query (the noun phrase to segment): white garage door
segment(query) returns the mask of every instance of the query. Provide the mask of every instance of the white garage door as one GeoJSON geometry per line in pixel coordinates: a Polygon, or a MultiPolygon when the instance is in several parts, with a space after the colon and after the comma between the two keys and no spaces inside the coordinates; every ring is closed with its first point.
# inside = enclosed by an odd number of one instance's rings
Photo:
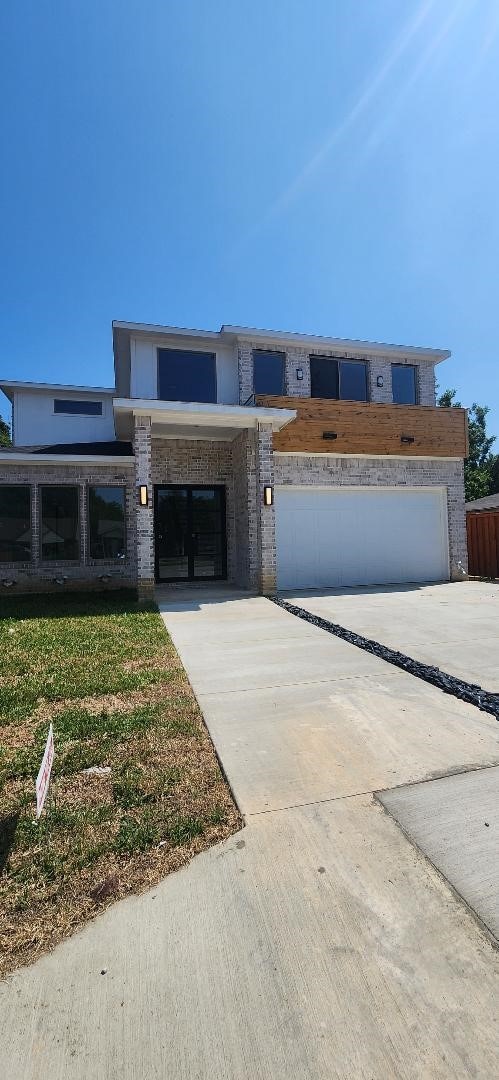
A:
{"type": "Polygon", "coordinates": [[[313,588],[444,580],[449,577],[446,499],[444,489],[286,487],[276,488],[277,579],[279,588],[313,588]]]}

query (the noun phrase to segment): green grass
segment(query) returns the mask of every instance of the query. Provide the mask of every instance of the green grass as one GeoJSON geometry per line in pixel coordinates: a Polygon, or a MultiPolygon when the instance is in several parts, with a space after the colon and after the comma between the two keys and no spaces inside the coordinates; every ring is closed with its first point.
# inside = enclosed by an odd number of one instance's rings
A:
{"type": "Polygon", "coordinates": [[[98,905],[151,884],[199,850],[238,827],[239,820],[183,668],[154,605],[139,606],[129,593],[3,599],[0,621],[1,676],[0,681],[0,972],[32,958],[85,920],[98,905]],[[39,822],[34,822],[34,785],[51,721],[54,729],[55,755],[49,800],[39,822]],[[106,768],[101,776],[84,771],[96,766],[106,768]]]}

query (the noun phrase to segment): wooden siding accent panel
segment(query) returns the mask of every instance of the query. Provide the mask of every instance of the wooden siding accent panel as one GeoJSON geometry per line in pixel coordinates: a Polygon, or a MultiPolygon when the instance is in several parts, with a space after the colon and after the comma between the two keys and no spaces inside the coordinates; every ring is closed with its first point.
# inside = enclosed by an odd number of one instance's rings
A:
{"type": "Polygon", "coordinates": [[[499,511],[468,511],[466,515],[468,550],[468,571],[469,575],[494,578],[499,578],[499,511]]]}
{"type": "Polygon", "coordinates": [[[267,396],[257,396],[257,404],[265,407],[295,409],[298,417],[273,437],[273,450],[284,452],[337,453],[342,454],[369,454],[465,458],[467,451],[467,415],[465,409],[337,401],[327,399],[267,396]],[[336,433],[336,439],[323,439],[324,431],[336,433]],[[415,440],[409,444],[401,441],[402,435],[411,437],[415,440]]]}

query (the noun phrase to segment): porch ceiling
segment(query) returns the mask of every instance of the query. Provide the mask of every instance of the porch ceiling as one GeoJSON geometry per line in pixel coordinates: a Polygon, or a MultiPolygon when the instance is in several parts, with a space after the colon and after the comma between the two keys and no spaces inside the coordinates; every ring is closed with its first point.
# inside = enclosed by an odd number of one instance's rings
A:
{"type": "Polygon", "coordinates": [[[162,401],[147,399],[133,399],[115,398],[113,402],[117,438],[132,438],[135,416],[149,416],[151,420],[153,437],[223,440],[229,441],[235,438],[241,430],[255,429],[259,423],[270,423],[274,432],[278,431],[297,416],[295,410],[283,408],[269,408],[253,406],[223,405],[207,403],[191,403],[162,401]]]}

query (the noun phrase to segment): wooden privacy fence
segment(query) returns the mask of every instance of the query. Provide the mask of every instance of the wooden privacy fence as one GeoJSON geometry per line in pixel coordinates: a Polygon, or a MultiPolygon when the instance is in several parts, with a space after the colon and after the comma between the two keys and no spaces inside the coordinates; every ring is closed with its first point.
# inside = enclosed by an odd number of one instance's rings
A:
{"type": "Polygon", "coordinates": [[[466,513],[468,556],[468,569],[470,575],[495,578],[499,577],[499,511],[471,511],[466,513]]]}

